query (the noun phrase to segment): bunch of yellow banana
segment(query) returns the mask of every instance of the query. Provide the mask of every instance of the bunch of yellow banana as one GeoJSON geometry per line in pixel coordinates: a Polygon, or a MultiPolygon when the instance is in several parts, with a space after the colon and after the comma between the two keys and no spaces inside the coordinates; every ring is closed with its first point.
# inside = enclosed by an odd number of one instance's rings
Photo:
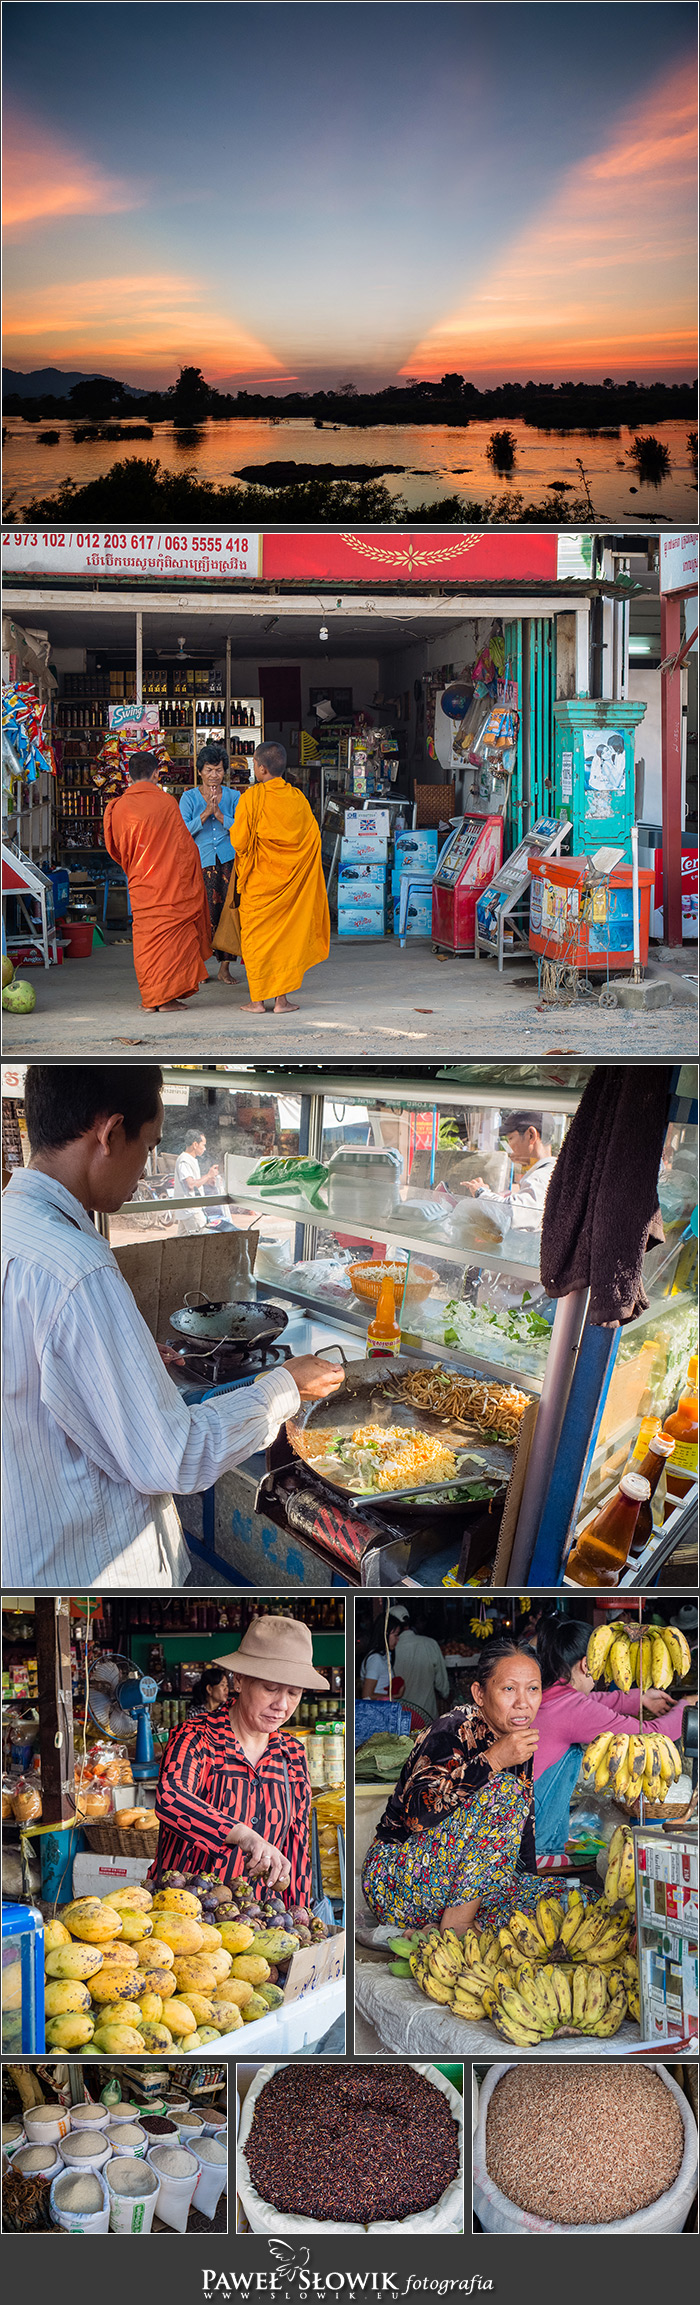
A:
{"type": "Polygon", "coordinates": [[[587,1665],[593,1679],[627,1692],[633,1685],[664,1690],[669,1687],[674,1677],[685,1678],[690,1670],[691,1652],[685,1634],[677,1627],[651,1627],[637,1639],[622,1619],[597,1628],[590,1638],[587,1650],[587,1665]]]}
{"type": "Polygon", "coordinates": [[[601,1969],[616,1967],[627,1944],[630,1931],[630,1917],[626,1908],[613,1914],[605,1898],[601,1897],[596,1905],[588,1909],[567,1940],[568,1957],[575,1966],[592,1964],[601,1969]]]}
{"type": "Polygon", "coordinates": [[[515,1987],[502,1985],[497,1991],[497,2004],[493,2014],[497,2030],[517,2045],[524,2046],[572,2032],[601,2038],[614,2035],[619,2029],[628,2010],[628,1989],[621,1972],[605,1973],[599,1966],[582,1966],[568,1974],[565,1968],[553,1964],[538,1970],[521,1970],[515,1987]]]}
{"type": "Polygon", "coordinates": [[[642,1792],[648,1801],[664,1803],[670,1785],[681,1775],[681,1757],[673,1741],[658,1730],[632,1734],[612,1730],[602,1732],[584,1751],[582,1762],[583,1783],[593,1784],[596,1791],[601,1792],[608,1787],[623,1805],[633,1807],[642,1792]]]}
{"type": "Polygon", "coordinates": [[[461,1939],[452,1932],[430,1931],[409,1957],[412,1976],[426,1996],[469,2022],[490,2018],[505,2038],[520,2046],[534,2045],[565,2030],[610,2036],[617,2031],[627,2010],[638,2017],[638,1968],[627,1948],[630,1920],[626,1910],[613,1912],[606,1897],[587,1909],[578,1891],[571,1891],[565,1901],[540,1897],[532,1915],[516,1909],[509,1924],[498,1931],[469,1929],[461,1939]]]}
{"type": "Polygon", "coordinates": [[[463,1966],[462,1941],[452,1932],[441,1933],[437,1930],[431,1930],[421,1947],[411,1954],[409,1963],[412,1975],[422,1991],[430,1998],[443,2005],[451,2007],[457,1978],[463,1966]]]}
{"type": "Polygon", "coordinates": [[[631,1831],[622,1824],[613,1834],[608,1850],[608,1859],[603,1892],[605,1901],[613,1908],[621,1902],[627,1902],[633,1910],[635,1902],[635,1878],[634,1843],[631,1831]]]}

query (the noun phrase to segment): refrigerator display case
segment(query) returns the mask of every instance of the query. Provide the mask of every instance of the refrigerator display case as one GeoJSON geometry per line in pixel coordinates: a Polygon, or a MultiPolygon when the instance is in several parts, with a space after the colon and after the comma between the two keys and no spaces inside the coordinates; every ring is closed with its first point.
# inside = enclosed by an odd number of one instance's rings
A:
{"type": "Polygon", "coordinates": [[[647,1825],[635,1830],[636,1913],[639,1961],[641,2034],[645,2042],[688,2046],[697,2052],[698,2040],[698,1847],[696,1834],[685,1830],[669,1830],[647,1825]]]}
{"type": "Polygon", "coordinates": [[[40,1911],[29,1905],[2,1902],[2,2053],[14,2056],[20,2053],[43,2054],[45,2046],[44,1959],[44,1922],[40,1911]]]}

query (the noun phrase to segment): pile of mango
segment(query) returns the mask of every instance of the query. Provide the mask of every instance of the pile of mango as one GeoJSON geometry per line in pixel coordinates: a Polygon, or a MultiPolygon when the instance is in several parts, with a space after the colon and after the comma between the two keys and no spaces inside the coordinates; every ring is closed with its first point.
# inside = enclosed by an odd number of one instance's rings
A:
{"type": "Polygon", "coordinates": [[[231,2031],[266,2017],[284,1998],[272,1975],[276,1949],[289,1958],[300,1941],[291,1931],[253,1930],[241,1918],[221,1916],[217,1925],[203,1919],[201,1898],[189,1890],[165,1886],[154,1894],[142,1886],[127,1886],[98,1897],[84,1897],[61,1909],[61,1918],[49,1921],[45,1929],[46,2048],[100,2056],[198,2051],[231,2031]]]}

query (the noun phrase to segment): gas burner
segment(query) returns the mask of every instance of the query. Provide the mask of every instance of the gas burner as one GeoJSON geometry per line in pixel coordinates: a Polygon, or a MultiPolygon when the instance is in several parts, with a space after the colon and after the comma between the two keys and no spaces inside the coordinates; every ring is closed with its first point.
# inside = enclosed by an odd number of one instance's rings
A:
{"type": "Polygon", "coordinates": [[[190,1384],[196,1384],[207,1390],[214,1386],[247,1378],[282,1365],[290,1356],[290,1346],[277,1342],[261,1343],[257,1346],[237,1346],[229,1341],[196,1347],[191,1341],[186,1350],[169,1352],[168,1363],[172,1370],[187,1378],[190,1384]]]}

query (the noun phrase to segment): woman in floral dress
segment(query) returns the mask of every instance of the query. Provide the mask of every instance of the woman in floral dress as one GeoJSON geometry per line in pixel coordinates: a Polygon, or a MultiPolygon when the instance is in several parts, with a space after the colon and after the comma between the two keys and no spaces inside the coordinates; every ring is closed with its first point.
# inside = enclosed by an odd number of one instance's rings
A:
{"type": "Polygon", "coordinates": [[[537,1718],[542,1696],[540,1665],[529,1651],[508,1637],[489,1639],[472,1671],[472,1704],[457,1706],[430,1726],[417,1740],[381,1819],[363,1866],[362,1881],[366,1901],[378,1920],[413,1928],[431,1922],[462,1936],[478,1915],[479,1929],[504,1927],[515,1908],[534,1906],[542,1890],[537,1878],[534,1827],[533,1760],[538,1741],[537,1718]]]}

